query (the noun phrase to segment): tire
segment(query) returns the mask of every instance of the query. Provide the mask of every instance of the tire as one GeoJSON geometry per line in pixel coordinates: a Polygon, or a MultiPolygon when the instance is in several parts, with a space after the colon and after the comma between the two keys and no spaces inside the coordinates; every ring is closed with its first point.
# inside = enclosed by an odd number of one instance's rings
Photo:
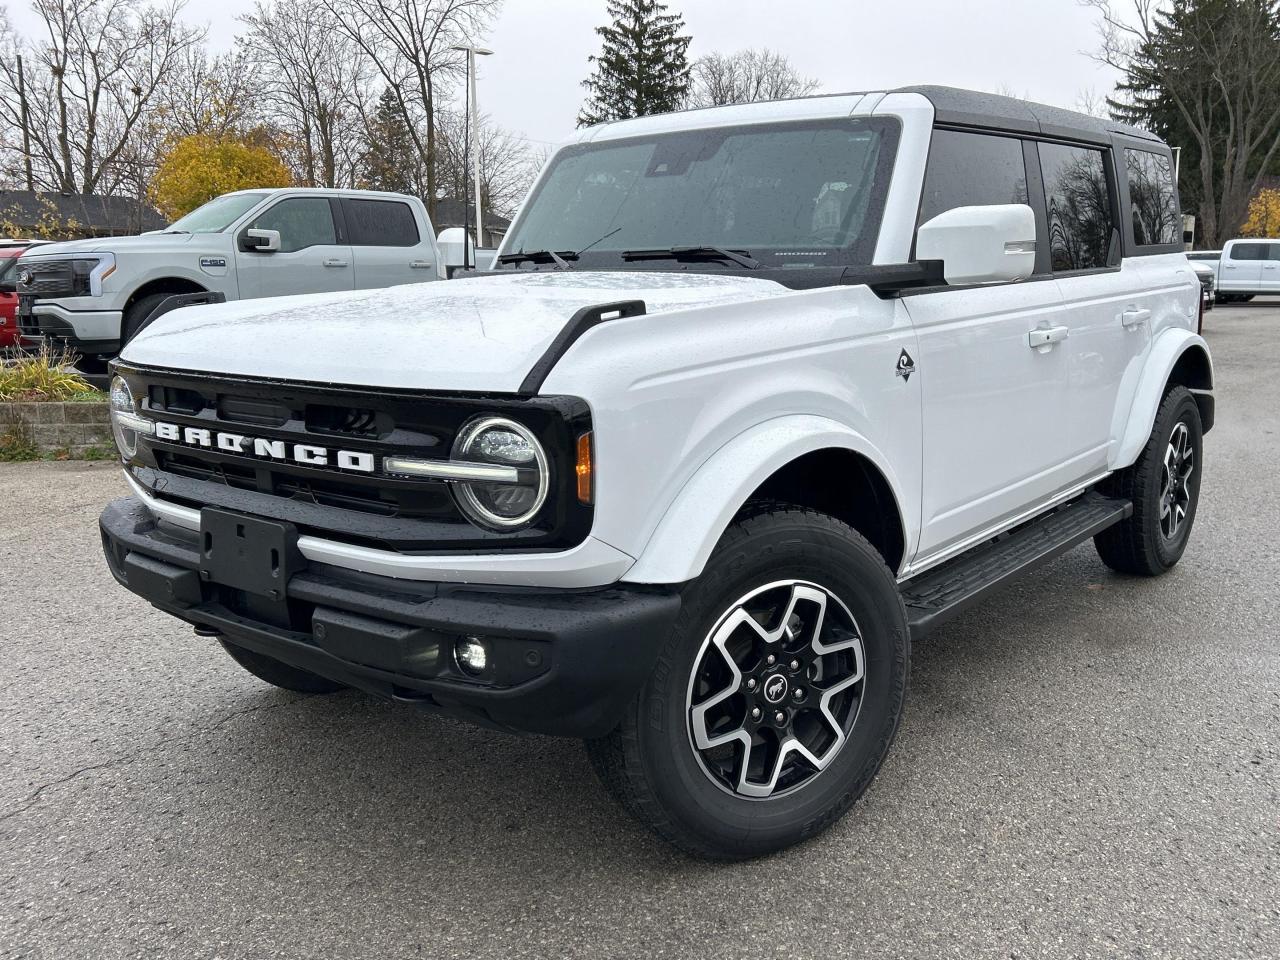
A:
{"type": "Polygon", "coordinates": [[[244,669],[263,681],[286,690],[307,694],[327,694],[346,689],[343,684],[304,670],[291,666],[273,658],[244,648],[224,639],[220,641],[228,654],[244,669]]]}
{"type": "Polygon", "coordinates": [[[589,760],[606,787],[627,811],[675,846],[695,856],[719,860],[741,860],[772,853],[820,833],[843,816],[870,784],[892,743],[903,711],[909,673],[910,635],[896,582],[878,552],[852,528],[816,511],[772,503],[750,504],[722,537],[701,576],[683,589],[681,611],[651,676],[611,734],[586,743],[589,760]],[[780,749],[792,735],[821,766],[802,758],[795,748],[780,749]],[[742,772],[743,736],[750,742],[754,771],[742,772]],[[737,681],[722,650],[734,652],[737,681]],[[772,665],[762,658],[772,649],[780,655],[772,665]],[[761,708],[760,720],[750,718],[753,704],[761,708]]]}
{"type": "Polygon", "coordinates": [[[159,293],[149,295],[138,300],[129,306],[125,312],[123,317],[121,346],[129,342],[139,331],[143,323],[155,308],[173,294],[167,293],[159,293]]]}
{"type": "Polygon", "coordinates": [[[1195,399],[1185,387],[1175,386],[1168,391],[1157,412],[1151,436],[1135,464],[1111,477],[1103,487],[1110,495],[1131,500],[1134,509],[1132,516],[1095,536],[1095,545],[1104,564],[1119,572],[1143,576],[1155,576],[1170,570],[1181,558],[1187,546],[1197,510],[1203,460],[1201,419],[1195,399]],[[1170,486],[1169,463],[1178,478],[1170,486]]]}

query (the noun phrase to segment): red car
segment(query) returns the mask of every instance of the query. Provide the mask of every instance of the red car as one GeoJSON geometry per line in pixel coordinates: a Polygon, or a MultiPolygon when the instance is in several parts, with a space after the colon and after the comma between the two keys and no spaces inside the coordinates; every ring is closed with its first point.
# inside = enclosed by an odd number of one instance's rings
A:
{"type": "Polygon", "coordinates": [[[0,351],[6,351],[16,347],[18,338],[18,328],[16,322],[16,315],[18,300],[15,290],[16,276],[14,270],[17,259],[22,253],[41,242],[28,240],[0,240],[0,351]]]}

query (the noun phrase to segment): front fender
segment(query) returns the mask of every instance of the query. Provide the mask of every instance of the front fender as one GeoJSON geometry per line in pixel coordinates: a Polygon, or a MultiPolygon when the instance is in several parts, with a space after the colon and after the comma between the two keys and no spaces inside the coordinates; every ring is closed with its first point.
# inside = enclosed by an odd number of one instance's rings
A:
{"type": "Polygon", "coordinates": [[[1137,386],[1127,422],[1118,433],[1122,439],[1115,449],[1112,465],[1112,469],[1122,469],[1134,463],[1150,436],[1158,409],[1171,374],[1181,358],[1189,351],[1198,349],[1202,351],[1210,367],[1209,382],[1205,387],[1196,389],[1209,389],[1212,384],[1212,362],[1207,343],[1201,336],[1181,328],[1169,328],[1159,335],[1153,344],[1137,386]]]}
{"type": "Polygon", "coordinates": [[[790,415],[769,420],[743,432],[716,451],[687,482],[664,515],[637,560],[622,579],[636,583],[682,583],[698,576],[725,529],[756,489],[775,472],[802,455],[826,449],[844,449],[862,455],[879,469],[892,488],[904,529],[904,543],[915,544],[918,533],[918,517],[902,511],[898,479],[882,453],[860,433],[831,419],[808,415],[790,415]]]}

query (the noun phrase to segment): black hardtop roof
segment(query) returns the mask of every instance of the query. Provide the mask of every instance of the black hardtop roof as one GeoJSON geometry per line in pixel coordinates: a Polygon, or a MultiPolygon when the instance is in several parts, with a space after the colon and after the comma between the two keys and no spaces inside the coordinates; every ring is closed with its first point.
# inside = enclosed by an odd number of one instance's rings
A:
{"type": "Polygon", "coordinates": [[[1159,144],[1164,143],[1157,136],[1140,128],[1066,109],[1001,95],[942,86],[921,85],[900,88],[890,92],[917,93],[927,98],[934,105],[936,121],[940,123],[989,128],[1105,144],[1116,134],[1159,144]]]}

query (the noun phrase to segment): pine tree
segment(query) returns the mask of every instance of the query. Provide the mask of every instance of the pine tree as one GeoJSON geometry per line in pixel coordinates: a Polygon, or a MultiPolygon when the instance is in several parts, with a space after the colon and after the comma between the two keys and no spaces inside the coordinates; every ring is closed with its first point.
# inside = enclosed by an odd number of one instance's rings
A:
{"type": "Polygon", "coordinates": [[[602,53],[589,59],[596,65],[594,74],[582,84],[591,93],[577,117],[579,126],[679,109],[686,95],[689,84],[689,68],[686,53],[690,37],[681,35],[684,25],[681,15],[667,13],[667,5],[659,0],[608,0],[607,7],[613,24],[595,30],[603,39],[602,53]]]}
{"type": "Polygon", "coordinates": [[[360,158],[361,185],[368,189],[418,194],[418,157],[396,100],[394,91],[388,88],[381,94],[373,114],[368,123],[368,142],[360,158]]]}

